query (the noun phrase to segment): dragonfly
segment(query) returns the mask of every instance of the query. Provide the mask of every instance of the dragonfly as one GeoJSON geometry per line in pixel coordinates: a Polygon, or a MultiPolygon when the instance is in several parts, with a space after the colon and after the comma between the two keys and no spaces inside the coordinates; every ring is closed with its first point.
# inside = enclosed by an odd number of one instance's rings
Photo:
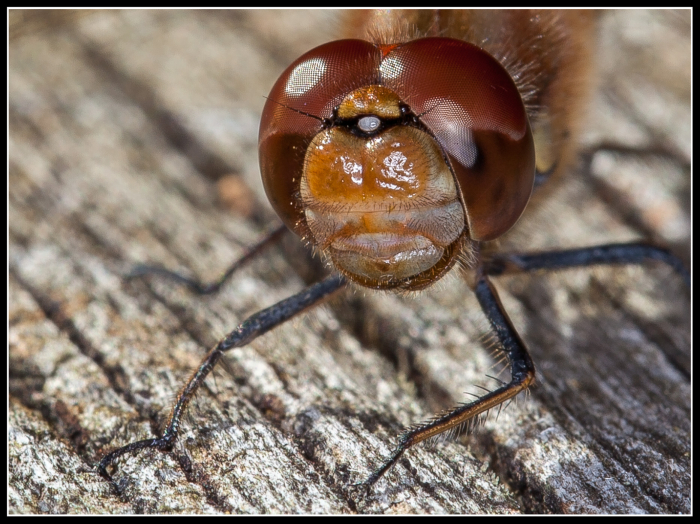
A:
{"type": "MultiPolygon", "coordinates": [[[[346,38],[372,39],[385,31],[370,19],[392,13],[352,13],[336,26],[296,12],[142,12],[92,12],[80,17],[19,13],[27,23],[11,24],[11,104],[13,120],[30,126],[10,128],[14,140],[21,140],[21,129],[43,129],[41,147],[11,148],[12,165],[36,174],[37,159],[60,167],[61,185],[41,185],[42,201],[70,204],[37,208],[10,222],[13,233],[12,272],[38,297],[48,317],[71,336],[100,371],[89,391],[107,390],[96,404],[72,396],[82,376],[63,391],[53,377],[46,383],[51,396],[41,412],[61,415],[56,434],[75,444],[79,461],[92,464],[114,449],[153,434],[158,438],[169,418],[166,410],[198,361],[197,346],[204,351],[246,316],[302,290],[299,274],[312,286],[333,269],[309,272],[295,250],[305,242],[292,232],[278,232],[239,268],[217,297],[201,298],[163,278],[135,279],[107,289],[103,278],[90,279],[100,261],[96,246],[106,246],[130,267],[139,260],[183,266],[204,278],[221,270],[241,245],[254,242],[254,230],[275,224],[270,207],[262,205],[258,168],[243,168],[243,177],[222,177],[249,195],[228,213],[201,196],[212,188],[202,178],[218,178],[226,164],[239,165],[256,150],[256,120],[276,79],[301,56],[325,42],[346,38]],[[194,166],[194,174],[172,176],[173,163],[152,172],[142,161],[113,164],[113,158],[148,159],[161,150],[163,137],[194,166]],[[178,335],[166,318],[153,321],[162,304],[175,315],[188,335],[178,335]],[[70,229],[83,194],[90,219],[82,228],[70,229]],[[116,123],[138,140],[122,142],[109,134],[116,123]],[[60,249],[28,249],[47,235],[60,249]],[[102,334],[98,318],[112,318],[118,323],[102,334]],[[182,49],[197,50],[198,59],[177,68],[189,55],[182,49]],[[24,253],[54,257],[39,265],[24,253]],[[158,195],[157,204],[137,205],[147,195],[158,195]],[[50,226],[41,223],[41,210],[51,209],[50,226]],[[245,46],[253,34],[264,52],[245,46]],[[26,215],[38,224],[26,238],[26,215]],[[51,60],[40,66],[43,49],[52,49],[51,60]],[[223,62],[210,55],[216,47],[225,49],[223,62]],[[100,297],[111,297],[101,317],[100,297]],[[178,188],[178,207],[167,188],[178,188]],[[64,138],[77,134],[76,150],[64,138]],[[281,244],[292,273],[274,244],[281,244]],[[161,242],[174,257],[162,258],[161,242]],[[306,23],[313,31],[296,33],[306,23]]],[[[222,511],[235,511],[222,498],[267,482],[275,485],[276,500],[303,475],[311,500],[324,500],[317,492],[332,483],[342,493],[363,486],[392,455],[402,429],[491,392],[510,382],[510,365],[469,283],[469,257],[420,291],[378,292],[350,283],[322,308],[315,307],[244,347],[230,350],[188,406],[172,454],[128,453],[106,467],[116,488],[149,507],[149,498],[164,501],[178,474],[207,489],[207,501],[219,500],[222,511]],[[229,366],[234,380],[217,372],[229,366]]],[[[438,497],[459,485],[464,490],[498,471],[511,488],[525,494],[529,510],[580,511],[599,505],[615,512],[634,506],[650,511],[684,511],[684,490],[683,433],[684,385],[661,380],[670,373],[689,374],[687,318],[667,316],[688,306],[683,281],[663,264],[651,262],[618,267],[602,266],[514,275],[487,275],[535,365],[535,382],[505,409],[496,408],[423,442],[432,442],[485,423],[479,432],[445,447],[411,446],[358,500],[359,505],[379,511],[384,498],[426,490],[438,497]],[[576,488],[568,496],[556,490],[558,477],[570,485],[596,486],[592,500],[576,488]],[[550,493],[560,505],[539,506],[537,493],[550,493]],[[576,453],[583,448],[605,458],[598,462],[576,453]]],[[[596,14],[589,103],[571,166],[553,178],[545,149],[536,144],[537,174],[551,175],[535,188],[522,216],[503,237],[478,244],[483,262],[500,255],[652,240],[688,261],[688,140],[682,138],[687,117],[669,95],[689,96],[683,62],[684,13],[629,11],[596,14]]],[[[46,366],[53,346],[47,344],[35,364],[15,373],[19,353],[14,341],[10,346],[11,380],[23,384],[46,366]]],[[[421,23],[431,39],[450,36],[440,23],[459,20],[451,13],[425,12],[421,23]]],[[[416,92],[401,99],[420,121],[441,114],[445,101],[415,111],[416,92]]],[[[417,40],[410,23],[390,23],[389,33],[417,40]]],[[[300,116],[298,105],[269,94],[275,107],[300,116]]],[[[22,201],[22,184],[10,183],[13,206],[22,201]]],[[[530,121],[534,137],[549,134],[533,117],[530,121]]],[[[397,172],[408,165],[395,156],[388,167],[397,172]]],[[[72,360],[58,359],[56,370],[70,370],[72,360]]],[[[55,491],[39,487],[46,505],[55,491]]],[[[100,276],[115,270],[108,256],[100,276]]],[[[259,505],[260,512],[294,507],[259,505]]],[[[529,115],[538,105],[524,102],[529,115]]]]}
{"type": "MultiPolygon", "coordinates": [[[[146,449],[171,450],[179,435],[182,417],[200,387],[227,352],[244,345],[351,286],[403,292],[419,291],[436,283],[456,267],[464,275],[490,325],[511,375],[477,396],[413,426],[400,435],[394,449],[359,484],[371,488],[415,445],[446,433],[457,434],[478,427],[484,415],[497,410],[537,382],[536,364],[502,303],[493,281],[502,276],[598,266],[639,265],[654,261],[667,265],[689,286],[691,277],[683,261],[668,249],[643,240],[528,252],[503,250],[529,205],[538,206],[581,157],[581,130],[593,87],[592,41],[596,28],[596,13],[515,11],[442,13],[435,11],[354,13],[347,24],[364,38],[334,41],[311,50],[290,65],[272,89],[263,112],[259,141],[261,170],[266,193],[284,224],[249,250],[215,282],[207,285],[159,267],[139,266],[135,276],[156,274],[186,285],[199,294],[214,292],[290,229],[318,251],[332,269],[331,276],[248,318],[213,347],[178,395],[161,435],[133,442],[108,453],[99,463],[99,473],[110,479],[107,468],[118,459],[146,449]]],[[[625,155],[624,149],[608,145],[587,153],[591,156],[607,149],[625,155]]]]}

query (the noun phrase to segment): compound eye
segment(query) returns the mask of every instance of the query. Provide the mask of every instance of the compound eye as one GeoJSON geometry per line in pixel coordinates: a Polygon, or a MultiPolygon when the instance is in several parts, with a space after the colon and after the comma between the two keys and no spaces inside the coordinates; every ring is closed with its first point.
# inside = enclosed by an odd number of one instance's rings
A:
{"type": "Polygon", "coordinates": [[[380,126],[381,121],[378,117],[374,116],[366,116],[358,119],[358,128],[362,131],[366,133],[371,133],[377,130],[380,126]]]}
{"type": "MultiPolygon", "coordinates": [[[[314,137],[323,129],[324,121],[331,118],[334,110],[348,94],[364,86],[377,84],[379,79],[378,67],[381,61],[381,51],[372,43],[360,40],[340,40],[324,44],[304,54],[285,70],[272,88],[262,114],[259,137],[259,153],[261,172],[266,193],[275,211],[289,228],[301,235],[305,236],[303,206],[299,199],[299,187],[306,150],[314,137]]],[[[362,111],[365,115],[373,111],[362,111]]]]}
{"type": "Polygon", "coordinates": [[[508,231],[520,217],[530,197],[534,185],[535,165],[534,143],[527,115],[518,89],[510,75],[496,59],[475,45],[451,38],[423,38],[400,45],[386,54],[380,67],[383,85],[393,90],[431,132],[448,156],[464,202],[470,238],[477,240],[493,240],[508,231]]]}

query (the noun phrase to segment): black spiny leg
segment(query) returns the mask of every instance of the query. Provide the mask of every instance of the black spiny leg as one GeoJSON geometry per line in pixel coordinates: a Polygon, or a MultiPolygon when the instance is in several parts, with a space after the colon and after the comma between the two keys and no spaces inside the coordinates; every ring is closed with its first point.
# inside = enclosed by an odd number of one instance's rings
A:
{"type": "Polygon", "coordinates": [[[341,276],[333,275],[303,291],[249,317],[215,346],[208,354],[180,392],[170,414],[167,426],[160,437],[134,442],[110,452],[100,462],[97,467],[99,473],[106,479],[111,478],[106,468],[123,454],[134,453],[146,448],[154,448],[165,452],[171,449],[179,433],[181,419],[189,403],[199,388],[226,351],[245,345],[296,315],[313,306],[345,286],[347,281],[341,276]]]}
{"type": "Polygon", "coordinates": [[[280,239],[283,234],[287,230],[286,226],[280,226],[264,237],[261,241],[249,248],[245,254],[231,265],[223,274],[220,278],[213,282],[209,283],[204,283],[177,272],[171,271],[160,266],[140,265],[135,266],[128,276],[130,278],[135,278],[150,275],[156,275],[164,277],[183,285],[187,286],[189,289],[198,294],[210,294],[218,292],[225,283],[236,271],[249,262],[264,249],[271,245],[280,239]]]}
{"type": "Polygon", "coordinates": [[[399,459],[407,449],[420,442],[468,422],[480,414],[515,396],[534,383],[534,366],[525,346],[512,325],[500,302],[497,293],[486,275],[494,276],[543,270],[552,270],[599,265],[639,264],[651,260],[660,261],[671,267],[690,287],[691,275],[681,260],[666,249],[644,243],[629,243],[625,244],[613,244],[574,249],[525,254],[514,253],[497,255],[483,264],[482,273],[476,281],[474,290],[481,306],[505,351],[511,366],[511,382],[473,401],[444,414],[427,423],[412,428],[400,436],[398,445],[388,459],[370,475],[363,485],[370,486],[377,482],[399,459]]]}
{"type": "Polygon", "coordinates": [[[413,427],[399,437],[399,443],[389,458],[378,468],[362,484],[369,487],[378,481],[388,470],[394,466],[406,450],[420,442],[463,425],[483,413],[514,397],[534,383],[535,377],[534,365],[526,348],[505,312],[495,289],[485,274],[480,273],[474,286],[474,291],[483,310],[504,349],[511,366],[511,381],[472,402],[460,406],[453,410],[438,416],[429,422],[413,427]]]}
{"type": "Polygon", "coordinates": [[[691,278],[690,273],[681,260],[666,249],[645,243],[620,243],[581,248],[534,253],[512,253],[496,255],[489,261],[484,264],[484,271],[493,276],[534,271],[543,269],[552,270],[599,265],[611,265],[638,264],[651,260],[659,261],[671,267],[677,274],[683,278],[687,286],[690,286],[691,278]]]}

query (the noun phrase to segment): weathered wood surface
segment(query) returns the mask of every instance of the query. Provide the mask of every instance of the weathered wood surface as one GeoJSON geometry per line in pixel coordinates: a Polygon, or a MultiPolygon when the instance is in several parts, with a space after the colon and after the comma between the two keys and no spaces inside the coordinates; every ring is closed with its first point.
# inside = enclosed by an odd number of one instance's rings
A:
{"type": "MultiPolygon", "coordinates": [[[[152,435],[167,415],[171,400],[209,346],[248,315],[304,287],[291,247],[273,248],[232,280],[218,296],[201,298],[162,281],[127,281],[122,277],[136,262],[158,263],[210,279],[277,222],[263,197],[257,166],[257,125],[265,94],[285,65],[309,48],[333,37],[335,14],[323,12],[102,11],[79,17],[11,13],[9,177],[9,513],[516,513],[682,513],[690,511],[690,355],[689,294],[675,276],[660,266],[582,271],[498,280],[503,302],[532,352],[539,372],[539,385],[470,438],[412,450],[367,496],[352,489],[389,452],[399,429],[463,400],[475,384],[489,385],[492,365],[485,321],[466,287],[456,276],[413,299],[355,291],[230,354],[229,369],[208,380],[187,418],[184,435],[172,453],[146,452],[121,459],[111,485],[92,469],[105,451],[152,435]]],[[[604,16],[599,46],[601,86],[590,114],[588,143],[608,140],[627,145],[661,147],[689,159],[689,14],[626,12],[604,16]]],[[[574,174],[544,209],[528,211],[518,240],[521,248],[586,245],[651,237],[667,243],[689,261],[689,170],[670,162],[598,154],[592,179],[574,174]]]]}

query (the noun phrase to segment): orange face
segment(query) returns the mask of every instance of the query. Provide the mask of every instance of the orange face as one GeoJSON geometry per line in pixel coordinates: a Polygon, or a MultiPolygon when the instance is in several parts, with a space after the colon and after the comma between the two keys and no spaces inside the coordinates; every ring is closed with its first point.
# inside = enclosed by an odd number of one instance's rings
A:
{"type": "Polygon", "coordinates": [[[517,221],[529,198],[534,182],[534,144],[520,94],[509,75],[495,59],[472,44],[448,38],[426,38],[388,47],[354,39],[334,42],[315,48],[291,65],[273,88],[263,114],[260,135],[260,158],[264,184],[272,205],[288,226],[320,248],[339,271],[360,285],[377,289],[420,289],[439,279],[475,241],[498,238],[517,221]]]}
{"type": "MultiPolygon", "coordinates": [[[[307,150],[300,190],[306,222],[317,245],[329,253],[335,266],[362,284],[410,279],[438,265],[449,246],[459,239],[465,228],[465,217],[453,177],[435,140],[423,130],[405,126],[396,126],[378,134],[366,137],[358,136],[343,128],[330,128],[316,135],[307,150]]],[[[364,111],[368,99],[351,93],[341,106],[348,105],[364,111]]],[[[363,126],[363,117],[369,126],[376,125],[377,116],[361,116],[358,126],[363,126]]]]}

